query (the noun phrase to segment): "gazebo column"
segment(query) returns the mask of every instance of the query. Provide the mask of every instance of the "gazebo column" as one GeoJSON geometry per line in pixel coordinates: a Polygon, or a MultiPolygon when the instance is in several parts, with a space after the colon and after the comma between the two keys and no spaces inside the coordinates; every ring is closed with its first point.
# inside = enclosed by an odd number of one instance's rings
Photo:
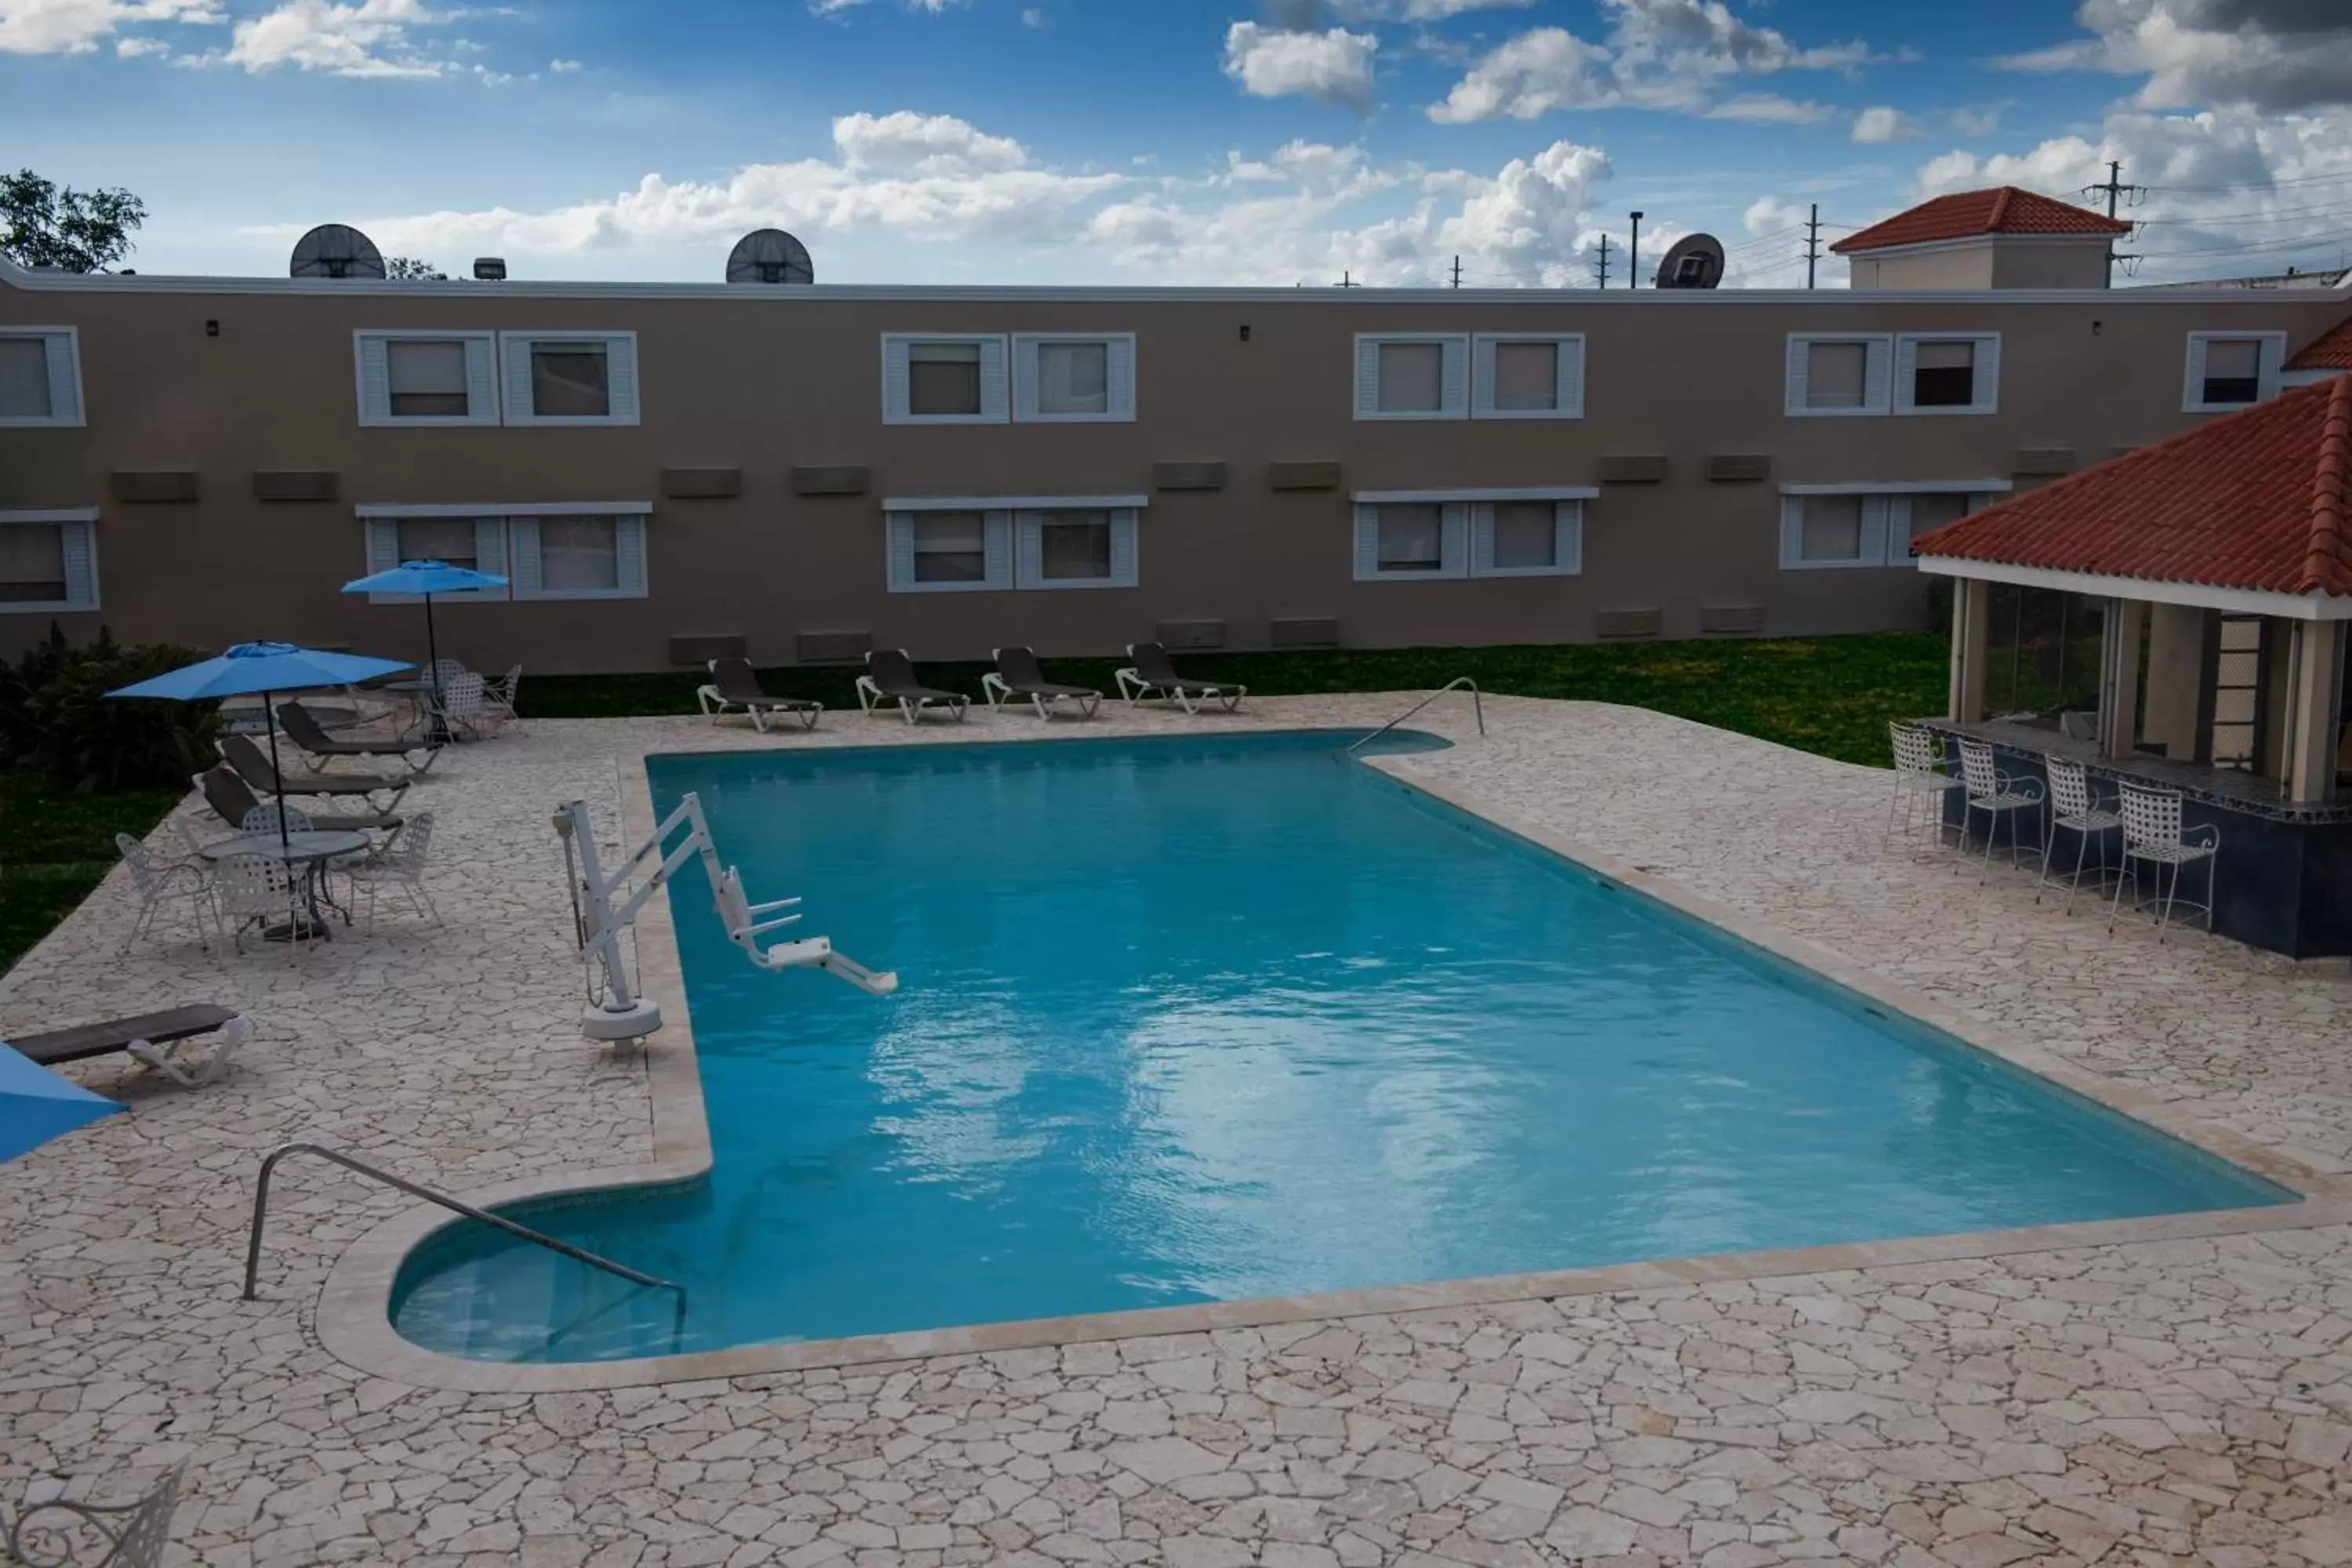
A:
{"type": "Polygon", "coordinates": [[[1958,722],[1977,722],[1986,716],[1986,665],[1988,657],[1990,583],[1969,577],[1954,577],[1953,584],[1952,627],[1948,709],[1948,718],[1958,722]]]}
{"type": "Polygon", "coordinates": [[[2342,707],[2346,622],[2298,621],[2293,623],[2286,714],[2283,730],[2286,743],[2281,779],[2289,801],[2318,804],[2331,799],[2335,793],[2338,716],[2342,707]]]}
{"type": "Polygon", "coordinates": [[[2121,760],[2133,754],[2137,736],[2137,707],[2142,626],[2147,605],[2138,600],[2115,599],[2108,601],[2104,620],[2099,688],[2098,742],[2101,756],[2121,760]]]}
{"type": "Polygon", "coordinates": [[[2219,619],[2212,612],[2189,605],[2156,604],[2149,610],[2146,710],[2142,739],[2163,745],[2167,758],[2180,761],[2208,762],[2219,651],[2219,619]]]}

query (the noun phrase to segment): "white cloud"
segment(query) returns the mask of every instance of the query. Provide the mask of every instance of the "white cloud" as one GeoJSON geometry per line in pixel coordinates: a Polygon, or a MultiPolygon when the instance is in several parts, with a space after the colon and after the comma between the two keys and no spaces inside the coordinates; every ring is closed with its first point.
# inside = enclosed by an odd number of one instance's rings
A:
{"type": "Polygon", "coordinates": [[[1372,65],[1380,43],[1375,36],[1335,27],[1327,31],[1288,31],[1251,22],[1236,22],[1227,29],[1223,70],[1254,97],[1303,96],[1316,101],[1369,110],[1373,99],[1372,65]]]}
{"type": "MultiPolygon", "coordinates": [[[[217,23],[222,20],[216,0],[0,0],[0,54],[77,53],[86,51],[126,25],[147,23],[217,23]]],[[[131,48],[117,52],[134,54],[152,52],[143,40],[131,39],[131,48]]]]}
{"type": "Polygon", "coordinates": [[[1998,131],[2002,115],[2013,104],[2008,100],[1976,110],[1957,108],[1949,111],[1948,117],[1954,131],[1965,135],[1990,135],[1998,131]]]}
{"type": "Polygon", "coordinates": [[[1919,138],[1925,133],[1907,114],[1891,106],[1880,105],[1864,109],[1855,117],[1851,131],[1851,140],[1857,143],[1876,144],[1919,138]]]}
{"type": "Polygon", "coordinates": [[[115,45],[115,54],[121,58],[135,58],[152,55],[167,55],[171,52],[170,46],[162,40],[151,37],[132,36],[119,38],[115,45]]]}
{"type": "MultiPolygon", "coordinates": [[[[860,5],[867,4],[869,0],[809,0],[809,11],[819,16],[842,16],[860,5]]],[[[906,9],[933,15],[940,14],[959,4],[961,0],[905,0],[906,9]]]]}
{"type": "Polygon", "coordinates": [[[2249,103],[2274,110],[2352,103],[2352,6],[2340,0],[2082,0],[2075,19],[2091,36],[1999,61],[2022,70],[2093,70],[2147,76],[2137,95],[2147,107],[2249,103]]]}
{"type": "Polygon", "coordinates": [[[351,77],[436,77],[447,72],[448,64],[416,51],[409,37],[409,28],[451,19],[426,7],[421,0],[357,0],[348,5],[328,0],[285,0],[265,15],[236,22],[228,51],[202,63],[235,65],[257,73],[287,67],[351,77]]]}
{"type": "MultiPolygon", "coordinates": [[[[1603,0],[1611,19],[1605,45],[1592,43],[1558,26],[1534,28],[1499,46],[1475,63],[1428,114],[1434,121],[1454,123],[1501,118],[1531,119],[1557,110],[1626,106],[1706,113],[1718,89],[1732,79],[1795,70],[1851,72],[1876,57],[1860,41],[1800,48],[1778,30],[1742,22],[1719,0],[1603,0]]],[[[1760,93],[1732,98],[1730,118],[1799,120],[1825,118],[1832,110],[1760,93]]]]}
{"type": "Polygon", "coordinates": [[[1332,12],[1343,20],[1356,22],[1421,22],[1436,21],[1483,9],[1520,8],[1534,5],[1537,0],[1332,0],[1332,12]]]}
{"type": "Polygon", "coordinates": [[[1043,5],[1031,5],[1024,8],[1020,14],[1023,25],[1028,28],[1041,30],[1049,28],[1052,25],[1051,16],[1043,5]]]}
{"type": "Polygon", "coordinates": [[[1797,101],[1772,93],[1744,93],[1711,105],[1704,111],[1706,118],[1760,123],[1804,124],[1816,123],[1834,117],[1839,111],[1828,105],[1807,101],[1797,101]]]}
{"type": "Polygon", "coordinates": [[[582,62],[576,59],[565,58],[556,58],[550,62],[549,70],[555,74],[569,74],[580,71],[583,68],[582,62]]]}
{"type": "Polygon", "coordinates": [[[1026,162],[1025,152],[1017,141],[986,134],[952,115],[927,116],[900,110],[878,117],[863,111],[837,118],[833,124],[834,140],[846,169],[931,178],[949,178],[1021,168],[1026,162]]]}

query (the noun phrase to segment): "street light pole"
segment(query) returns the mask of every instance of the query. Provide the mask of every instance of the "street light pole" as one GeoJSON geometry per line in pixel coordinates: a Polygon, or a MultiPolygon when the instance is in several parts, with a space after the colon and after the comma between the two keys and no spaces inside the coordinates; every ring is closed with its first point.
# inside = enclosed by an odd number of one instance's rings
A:
{"type": "Polygon", "coordinates": [[[1631,213],[1631,234],[1628,250],[1628,287],[1638,289],[1638,247],[1640,225],[1644,214],[1638,210],[1631,213]]]}

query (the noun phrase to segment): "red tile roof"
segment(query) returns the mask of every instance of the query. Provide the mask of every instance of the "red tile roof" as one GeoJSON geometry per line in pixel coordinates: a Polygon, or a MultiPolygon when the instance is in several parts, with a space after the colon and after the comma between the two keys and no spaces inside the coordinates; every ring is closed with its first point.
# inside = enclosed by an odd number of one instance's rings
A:
{"type": "Polygon", "coordinates": [[[1970,515],[1917,541],[1919,554],[2071,572],[2288,594],[2352,595],[2352,377],[2336,377],[2208,423],[1970,515]]]}
{"type": "Polygon", "coordinates": [[[2293,371],[2352,369],[2352,318],[2347,318],[2291,357],[2284,368],[2293,371]]]}
{"type": "Polygon", "coordinates": [[[2013,185],[1933,198],[1831,245],[1831,251],[1839,254],[1997,234],[2086,235],[2121,236],[2129,232],[2130,225],[2013,185]]]}

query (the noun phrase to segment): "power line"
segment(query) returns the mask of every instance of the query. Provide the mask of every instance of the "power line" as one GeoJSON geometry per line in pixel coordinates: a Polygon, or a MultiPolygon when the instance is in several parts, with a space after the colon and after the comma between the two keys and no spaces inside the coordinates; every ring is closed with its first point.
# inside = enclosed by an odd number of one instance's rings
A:
{"type": "Polygon", "coordinates": [[[2345,172],[2255,182],[2200,185],[2189,184],[2156,184],[2141,187],[2149,192],[2200,193],[2266,190],[2287,186],[2352,182],[2352,172],[2345,172]]]}
{"type": "Polygon", "coordinates": [[[2276,209],[2269,213],[2231,213],[2186,216],[2145,218],[2135,220],[2137,226],[2159,225],[2186,225],[2204,226],[2228,223],[2260,224],[2291,221],[2299,218],[2338,216],[2352,212],[2352,201],[2324,204],[2311,206],[2276,209]]]}
{"type": "Polygon", "coordinates": [[[2144,252],[2149,258],[2174,258],[2237,254],[2275,254],[2342,244],[2352,239],[2352,230],[2339,230],[2312,236],[2168,251],[2144,252]]]}

